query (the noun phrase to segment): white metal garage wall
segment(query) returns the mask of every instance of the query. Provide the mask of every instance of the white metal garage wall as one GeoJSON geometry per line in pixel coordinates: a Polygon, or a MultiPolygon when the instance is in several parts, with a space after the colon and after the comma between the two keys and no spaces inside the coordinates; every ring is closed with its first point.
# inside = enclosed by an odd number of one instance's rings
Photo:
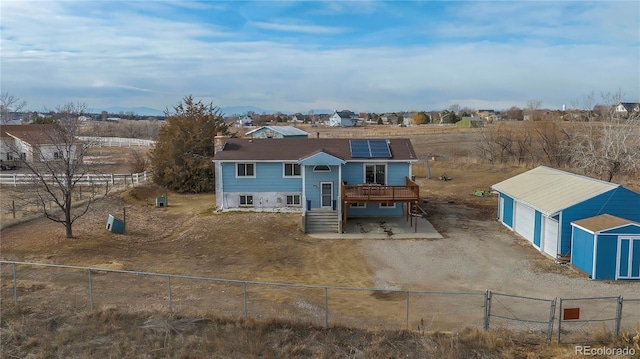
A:
{"type": "Polygon", "coordinates": [[[535,210],[527,205],[520,202],[515,202],[515,231],[531,242],[533,242],[534,236],[535,214],[535,210]]]}
{"type": "Polygon", "coordinates": [[[543,217],[544,227],[543,237],[542,244],[543,251],[548,254],[555,258],[558,253],[558,221],[555,220],[549,217],[543,217]]]}

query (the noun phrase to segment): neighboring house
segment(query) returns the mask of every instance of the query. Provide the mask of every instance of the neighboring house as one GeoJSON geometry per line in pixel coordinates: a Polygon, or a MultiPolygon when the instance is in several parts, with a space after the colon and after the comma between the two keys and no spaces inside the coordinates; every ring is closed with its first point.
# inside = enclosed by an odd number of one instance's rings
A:
{"type": "Polygon", "coordinates": [[[462,117],[461,121],[456,122],[455,125],[460,128],[479,128],[484,126],[484,122],[483,119],[476,117],[462,117]]]}
{"type": "Polygon", "coordinates": [[[245,115],[239,119],[237,123],[237,127],[252,126],[253,122],[253,118],[252,115],[245,115]]]}
{"type": "Polygon", "coordinates": [[[615,113],[619,115],[626,116],[627,116],[633,113],[640,112],[640,103],[635,103],[621,102],[616,105],[615,109],[615,113]]]}
{"type": "Polygon", "coordinates": [[[245,134],[245,136],[249,136],[253,138],[308,138],[309,133],[295,127],[291,126],[263,126],[256,129],[250,131],[245,134]]]}
{"type": "Polygon", "coordinates": [[[571,239],[572,222],[604,214],[625,218],[632,221],[640,221],[640,194],[627,189],[620,185],[541,166],[494,185],[491,188],[499,193],[498,208],[498,217],[499,221],[532,243],[534,247],[554,258],[563,257],[580,258],[584,255],[582,247],[576,252],[572,250],[571,239]]]}
{"type": "Polygon", "coordinates": [[[305,120],[305,116],[301,114],[294,114],[289,122],[298,123],[303,123],[305,120]]]}
{"type": "Polygon", "coordinates": [[[351,111],[346,110],[342,111],[335,111],[329,119],[328,125],[334,127],[348,127],[357,126],[359,119],[357,115],[351,111]]]}
{"type": "Polygon", "coordinates": [[[22,160],[31,161],[35,160],[48,161],[75,155],[75,148],[71,148],[70,153],[65,153],[66,149],[56,145],[55,136],[55,131],[53,125],[47,124],[43,124],[37,125],[31,124],[29,125],[4,125],[0,126],[1,147],[0,152],[0,158],[4,161],[17,161],[22,160]]]}
{"type": "Polygon", "coordinates": [[[384,123],[396,124],[398,119],[398,116],[394,114],[383,114],[381,117],[384,123]]]}
{"type": "Polygon", "coordinates": [[[340,231],[345,228],[347,217],[385,216],[401,216],[418,204],[419,188],[411,179],[411,163],[418,160],[410,141],[406,139],[377,140],[321,139],[236,139],[218,135],[214,140],[215,149],[216,205],[221,210],[245,208],[271,211],[289,208],[303,213],[305,231],[340,231]]]}
{"type": "Polygon", "coordinates": [[[593,279],[611,280],[624,279],[640,279],[640,223],[606,214],[572,222],[572,237],[571,246],[573,253],[571,260],[572,265],[586,273],[593,279]]]}

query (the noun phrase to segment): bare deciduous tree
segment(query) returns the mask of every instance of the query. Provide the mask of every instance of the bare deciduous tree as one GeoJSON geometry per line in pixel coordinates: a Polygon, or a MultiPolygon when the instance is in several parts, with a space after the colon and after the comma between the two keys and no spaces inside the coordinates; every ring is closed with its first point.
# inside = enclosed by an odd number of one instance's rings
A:
{"type": "Polygon", "coordinates": [[[541,107],[542,101],[538,100],[528,100],[527,103],[526,111],[529,118],[529,120],[535,121],[539,120],[538,115],[538,111],[541,107]]]}
{"type": "MultiPolygon", "coordinates": [[[[588,175],[594,176],[611,182],[615,176],[622,174],[636,175],[640,167],[640,113],[631,114],[628,118],[620,118],[615,114],[614,105],[619,102],[622,97],[621,92],[613,93],[602,93],[602,98],[608,110],[604,117],[597,119],[591,117],[577,126],[571,134],[569,150],[571,154],[572,166],[581,169],[588,175]]],[[[587,110],[594,107],[589,106],[587,110]]]]}
{"type": "MultiPolygon", "coordinates": [[[[15,135],[16,141],[9,146],[13,152],[21,154],[22,165],[31,171],[34,179],[33,184],[25,192],[25,197],[29,198],[41,208],[46,218],[65,226],[67,239],[73,237],[73,223],[88,212],[92,203],[99,198],[97,185],[90,185],[85,191],[84,202],[74,204],[74,198],[81,189],[79,182],[85,179],[90,170],[83,160],[88,150],[94,144],[77,139],[80,122],[78,118],[85,111],[85,105],[70,103],[59,108],[57,112],[59,119],[54,124],[40,125],[33,125],[40,127],[27,131],[25,130],[15,135]]],[[[108,191],[108,185],[104,190],[104,196],[108,191]]]]}
{"type": "Polygon", "coordinates": [[[8,123],[10,120],[9,115],[13,112],[18,112],[22,110],[26,106],[27,102],[13,95],[8,92],[2,92],[0,95],[0,123],[8,123]]]}

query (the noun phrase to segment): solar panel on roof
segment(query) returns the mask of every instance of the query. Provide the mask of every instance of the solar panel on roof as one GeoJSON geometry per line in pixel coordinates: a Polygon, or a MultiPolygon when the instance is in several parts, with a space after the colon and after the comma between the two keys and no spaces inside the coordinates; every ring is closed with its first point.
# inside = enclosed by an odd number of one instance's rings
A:
{"type": "Polygon", "coordinates": [[[391,158],[390,150],[388,144],[386,140],[350,140],[351,157],[356,158],[391,158]]]}
{"type": "Polygon", "coordinates": [[[368,140],[372,159],[373,158],[391,158],[390,150],[388,144],[386,140],[368,140]]]}

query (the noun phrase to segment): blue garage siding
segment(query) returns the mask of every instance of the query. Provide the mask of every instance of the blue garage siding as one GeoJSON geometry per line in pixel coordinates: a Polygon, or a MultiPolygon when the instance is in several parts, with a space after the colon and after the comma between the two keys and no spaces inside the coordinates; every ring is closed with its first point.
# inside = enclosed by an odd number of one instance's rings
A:
{"type": "Polygon", "coordinates": [[[283,178],[283,164],[276,162],[255,162],[255,178],[236,178],[236,163],[222,163],[223,176],[223,192],[302,192],[302,181],[301,177],[293,178],[283,178]]]}
{"type": "Polygon", "coordinates": [[[535,246],[540,247],[541,240],[542,222],[542,213],[536,210],[535,212],[534,233],[534,242],[535,246]]]}
{"type": "Polygon", "coordinates": [[[574,226],[573,229],[573,253],[571,257],[571,263],[573,265],[593,277],[593,265],[594,243],[594,235],[574,226]]]}
{"type": "Polygon", "coordinates": [[[603,234],[623,234],[636,235],[640,235],[640,226],[634,225],[626,225],[628,226],[623,226],[619,228],[602,231],[603,234]]]}
{"type": "Polygon", "coordinates": [[[622,187],[619,187],[576,205],[567,209],[562,212],[561,235],[561,253],[566,254],[570,254],[571,228],[571,222],[605,213],[635,221],[640,221],[640,194],[634,192],[622,187]]]}
{"type": "Polygon", "coordinates": [[[615,275],[617,256],[617,245],[618,239],[617,235],[605,235],[599,234],[598,238],[596,258],[596,272],[594,278],[602,280],[611,280],[615,279],[615,275]]]}
{"type": "Polygon", "coordinates": [[[503,198],[504,202],[503,207],[503,213],[502,222],[511,228],[513,228],[513,222],[514,204],[514,199],[502,193],[500,193],[500,198],[503,198]]]}

